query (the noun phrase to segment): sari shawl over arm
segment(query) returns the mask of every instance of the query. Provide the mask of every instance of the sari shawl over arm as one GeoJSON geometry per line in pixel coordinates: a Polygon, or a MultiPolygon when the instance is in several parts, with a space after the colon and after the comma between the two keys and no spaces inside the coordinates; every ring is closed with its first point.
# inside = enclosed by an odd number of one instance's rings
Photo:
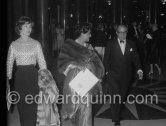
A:
{"type": "MultiPolygon", "coordinates": [[[[97,54],[92,50],[87,49],[86,47],[82,46],[74,41],[75,40],[67,39],[63,45],[61,49],[60,54],[58,58],[58,66],[59,72],[65,74],[66,77],[65,78],[63,89],[63,94],[66,100],[67,96],[70,96],[77,95],[75,91],[69,86],[70,81],[80,72],[82,68],[88,68],[97,78],[102,79],[102,78],[104,74],[104,69],[103,64],[97,54]]],[[[67,102],[62,105],[62,115],[66,115],[66,114],[70,117],[63,117],[65,118],[69,118],[74,114],[75,114],[78,108],[81,107],[80,104],[74,104],[69,97],[68,97],[67,102]]],[[[100,82],[99,82],[91,89],[93,90],[89,91],[87,95],[94,94],[92,93],[96,90],[102,90],[101,87],[100,82]]],[[[89,102],[88,104],[90,104],[89,102]]]]}

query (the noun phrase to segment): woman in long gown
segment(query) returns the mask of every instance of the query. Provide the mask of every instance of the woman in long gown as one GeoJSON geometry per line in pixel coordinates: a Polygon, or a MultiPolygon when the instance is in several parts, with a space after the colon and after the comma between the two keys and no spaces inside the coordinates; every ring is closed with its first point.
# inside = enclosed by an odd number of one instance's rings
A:
{"type": "Polygon", "coordinates": [[[96,84],[97,86],[94,87],[93,90],[89,91],[86,96],[86,99],[83,97],[81,101],[84,101],[85,104],[76,101],[81,97],[74,98],[71,96],[75,96],[79,95],[69,86],[70,81],[82,70],[86,68],[87,68],[95,75],[100,79],[103,77],[104,73],[104,68],[102,63],[100,59],[96,53],[92,50],[87,48],[86,46],[86,42],[88,42],[90,37],[91,37],[90,28],[89,24],[85,23],[83,23],[77,26],[76,26],[74,34],[75,35],[75,39],[74,40],[70,39],[67,39],[63,45],[61,49],[60,54],[58,60],[58,65],[59,71],[65,75],[65,79],[63,87],[63,95],[65,99],[66,102],[62,104],[62,109],[61,113],[62,119],[66,120],[69,119],[74,124],[72,125],[81,126],[92,126],[92,112],[91,97],[95,90],[102,91],[100,83],[96,84]],[[67,97],[70,96],[72,97],[67,97]]]}
{"type": "Polygon", "coordinates": [[[160,58],[159,54],[160,40],[161,42],[160,36],[160,32],[158,28],[158,25],[156,24],[152,24],[152,29],[151,33],[150,33],[146,35],[147,39],[147,48],[148,46],[147,50],[148,56],[148,60],[150,65],[149,76],[151,76],[154,72],[154,67],[156,67],[158,71],[158,74],[161,75],[161,69],[159,65],[160,58]]]}
{"type": "Polygon", "coordinates": [[[15,60],[17,66],[14,80],[15,90],[20,96],[20,99],[17,104],[18,111],[20,119],[20,122],[21,126],[34,126],[36,125],[37,113],[37,104],[31,99],[34,98],[39,93],[38,80],[38,69],[35,67],[37,62],[38,64],[40,69],[46,69],[46,62],[42,51],[41,44],[36,40],[30,37],[30,35],[32,31],[33,22],[32,21],[29,17],[21,16],[23,17],[20,17],[16,24],[15,30],[16,32],[20,37],[16,40],[11,43],[8,51],[7,62],[7,76],[8,80],[12,79],[13,65],[15,60]]]}

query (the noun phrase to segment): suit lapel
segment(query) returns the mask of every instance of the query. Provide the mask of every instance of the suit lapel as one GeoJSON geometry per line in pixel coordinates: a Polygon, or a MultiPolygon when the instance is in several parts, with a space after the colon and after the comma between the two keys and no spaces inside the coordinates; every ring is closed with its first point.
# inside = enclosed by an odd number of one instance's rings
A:
{"type": "Polygon", "coordinates": [[[126,55],[129,53],[130,47],[129,43],[128,43],[126,39],[125,53],[123,54],[126,55]]]}
{"type": "Polygon", "coordinates": [[[118,42],[118,40],[116,40],[115,42],[115,46],[118,53],[119,51],[119,54],[123,55],[121,48],[118,42]]]}
{"type": "Polygon", "coordinates": [[[129,54],[130,46],[128,42],[127,41],[126,39],[126,43],[125,48],[124,55],[123,54],[120,46],[118,42],[118,40],[116,40],[115,45],[117,50],[119,50],[118,53],[119,51],[121,55],[124,56],[126,55],[129,54]]]}

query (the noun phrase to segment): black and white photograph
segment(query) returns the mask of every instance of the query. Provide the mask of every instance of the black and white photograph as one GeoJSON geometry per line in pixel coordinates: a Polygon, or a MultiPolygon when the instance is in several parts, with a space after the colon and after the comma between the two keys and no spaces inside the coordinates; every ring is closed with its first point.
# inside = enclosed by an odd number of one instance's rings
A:
{"type": "Polygon", "coordinates": [[[5,87],[4,92],[5,106],[3,109],[7,115],[6,126],[166,126],[166,0],[6,0],[6,38],[5,43],[7,47],[5,53],[5,87]]]}

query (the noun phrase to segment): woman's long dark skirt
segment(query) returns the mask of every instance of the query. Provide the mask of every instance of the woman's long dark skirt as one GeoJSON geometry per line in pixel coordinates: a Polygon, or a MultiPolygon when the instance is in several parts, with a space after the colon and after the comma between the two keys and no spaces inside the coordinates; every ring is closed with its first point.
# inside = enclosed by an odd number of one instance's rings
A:
{"type": "Polygon", "coordinates": [[[16,71],[15,78],[15,91],[17,91],[18,92],[20,96],[20,100],[19,101],[17,104],[17,106],[19,114],[21,126],[36,126],[37,114],[37,102],[35,102],[35,95],[36,97],[39,92],[38,83],[38,71],[35,67],[34,65],[28,65],[24,66],[18,66],[16,71]]]}

